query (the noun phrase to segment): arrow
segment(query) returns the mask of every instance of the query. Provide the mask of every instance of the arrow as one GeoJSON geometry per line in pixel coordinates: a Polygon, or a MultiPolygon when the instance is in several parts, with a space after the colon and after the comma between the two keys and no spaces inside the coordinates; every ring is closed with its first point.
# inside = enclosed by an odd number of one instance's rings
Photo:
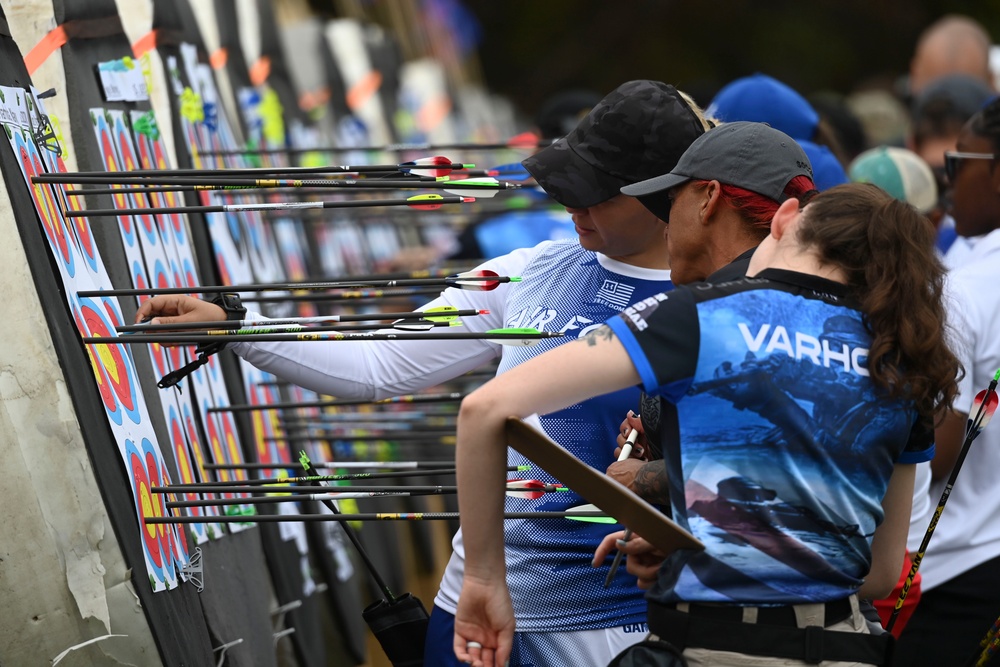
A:
{"type": "MultiPolygon", "coordinates": [[[[321,179],[313,181],[292,179],[288,185],[273,185],[282,174],[276,174],[270,179],[242,179],[231,176],[216,178],[170,177],[138,179],[125,175],[122,179],[112,182],[99,184],[107,187],[64,189],[63,194],[70,196],[147,194],[171,192],[187,192],[216,191],[236,196],[246,191],[282,189],[294,189],[298,187],[309,187],[312,182],[323,184],[349,182],[351,179],[321,179]],[[246,181],[246,185],[238,185],[242,181],[246,181]]],[[[448,178],[427,176],[395,174],[395,178],[402,178],[407,185],[402,187],[420,187],[424,184],[447,182],[448,178]]],[[[377,179],[368,176],[369,183],[385,183],[384,176],[377,179]]]]}
{"type": "Polygon", "coordinates": [[[926,549],[940,519],[943,510],[972,443],[991,419],[998,406],[998,397],[995,390],[1000,379],[1000,370],[997,370],[987,389],[980,391],[975,398],[967,425],[966,435],[958,456],[944,488],[940,499],[918,550],[911,558],[911,567],[885,628],[887,632],[891,632],[924,556],[926,549]]]}
{"type": "Polygon", "coordinates": [[[391,279],[385,280],[355,280],[347,279],[335,281],[307,281],[288,283],[256,283],[252,284],[132,289],[94,290],[82,290],[77,292],[77,296],[95,298],[114,296],[135,296],[201,293],[199,294],[275,291],[307,291],[380,287],[455,287],[465,289],[488,291],[495,289],[502,283],[520,282],[521,278],[517,276],[499,276],[496,272],[489,270],[476,270],[443,277],[391,279]]]}
{"type": "Polygon", "coordinates": [[[326,431],[320,431],[273,436],[266,436],[261,439],[265,442],[303,443],[313,441],[378,442],[382,441],[399,442],[414,442],[435,443],[450,445],[455,445],[455,431],[446,432],[417,432],[413,433],[385,432],[356,435],[326,431]]]}
{"type": "MultiPolygon", "coordinates": [[[[436,512],[406,513],[377,513],[337,514],[255,515],[251,518],[244,516],[201,517],[179,516],[145,517],[143,521],[147,524],[233,523],[324,522],[343,522],[393,520],[413,521],[420,520],[459,520],[459,512],[436,512]]],[[[602,512],[588,512],[530,511],[528,512],[507,512],[503,514],[503,519],[572,519],[577,520],[592,519],[596,520],[611,518],[602,512]]]]}
{"type": "MultiPolygon", "coordinates": [[[[436,423],[427,426],[419,425],[406,421],[400,422],[396,421],[395,413],[389,413],[386,420],[376,421],[375,415],[368,421],[357,421],[358,414],[351,414],[355,419],[349,423],[328,421],[317,419],[307,418],[296,420],[284,420],[279,417],[278,424],[280,428],[290,432],[299,431],[306,429],[321,429],[325,428],[336,429],[345,433],[374,431],[378,432],[383,430],[389,433],[425,433],[439,431],[443,428],[451,428],[451,434],[455,433],[456,424],[454,419],[445,419],[435,420],[436,423]]],[[[329,433],[334,432],[321,430],[312,432],[329,433]]]]}
{"type": "MultiPolygon", "coordinates": [[[[372,497],[401,497],[452,494],[457,492],[457,486],[412,486],[408,487],[374,486],[329,487],[333,489],[346,489],[342,491],[332,491],[325,493],[289,494],[279,490],[271,492],[277,495],[239,499],[203,499],[176,501],[168,501],[165,507],[170,508],[210,506],[225,506],[249,504],[266,504],[312,500],[331,500],[356,499],[372,497]]],[[[514,498],[537,499],[548,493],[569,491],[560,485],[547,484],[537,480],[508,480],[506,495],[514,498]]]]}
{"type": "Polygon", "coordinates": [[[351,313],[344,315],[320,315],[313,317],[286,317],[270,320],[206,320],[202,322],[178,322],[174,324],[124,324],[114,328],[119,333],[144,333],[152,331],[179,331],[189,329],[209,329],[224,324],[235,329],[265,325],[270,326],[280,326],[300,324],[318,324],[324,322],[365,322],[383,320],[426,320],[430,322],[449,322],[461,317],[472,317],[476,315],[490,315],[489,310],[461,309],[452,306],[440,306],[433,308],[397,313],[351,313]]]}
{"type": "MultiPolygon", "coordinates": [[[[444,177],[428,180],[417,179],[399,180],[359,179],[241,179],[237,178],[209,179],[178,177],[160,177],[152,181],[157,184],[156,189],[111,188],[104,190],[75,190],[68,194],[141,194],[145,192],[160,192],[162,187],[167,187],[174,191],[236,191],[282,189],[330,189],[363,190],[367,189],[392,190],[418,188],[444,190],[452,194],[489,198],[501,190],[519,189],[521,185],[513,182],[501,181],[491,177],[450,180],[444,177]]],[[[151,180],[121,177],[119,184],[144,184],[151,180]]]]}
{"type": "MultiPolygon", "coordinates": [[[[401,322],[385,325],[373,323],[369,324],[357,324],[322,326],[313,326],[298,324],[271,325],[267,320],[257,322],[257,326],[248,326],[240,328],[222,329],[205,329],[196,331],[191,335],[206,336],[247,336],[259,334],[287,333],[304,331],[315,332],[348,332],[369,331],[373,329],[390,328],[408,331],[428,331],[434,328],[463,326],[461,322],[434,322],[422,320],[401,322]]],[[[136,332],[124,332],[124,336],[146,335],[136,332]]],[[[155,325],[163,328],[162,332],[171,330],[171,325],[155,325]]],[[[225,325],[225,322],[218,322],[217,325],[225,325]]]]}
{"type": "Polygon", "coordinates": [[[556,140],[541,139],[532,132],[524,132],[513,137],[502,143],[456,143],[440,144],[418,143],[398,143],[379,146],[342,147],[275,149],[259,149],[212,151],[201,151],[198,155],[211,156],[280,154],[291,155],[307,153],[340,153],[358,151],[402,152],[413,151],[466,150],[536,149],[551,145],[556,140]]]}
{"type": "MultiPolygon", "coordinates": [[[[311,465],[316,468],[330,469],[373,468],[383,468],[414,471],[412,475],[427,476],[445,474],[455,474],[456,468],[443,466],[454,466],[454,461],[443,460],[441,461],[351,461],[317,462],[311,465]]],[[[299,464],[285,463],[202,464],[204,468],[208,470],[220,469],[224,470],[237,469],[253,470],[266,469],[275,469],[295,467],[299,464]]],[[[528,465],[508,466],[504,470],[521,472],[531,470],[532,466],[528,465]]]]}
{"type": "Polygon", "coordinates": [[[974,664],[974,667],[983,667],[987,665],[1000,648],[1000,617],[998,617],[979,644],[978,654],[971,659],[968,664],[974,664]]]}
{"type": "Polygon", "coordinates": [[[258,202],[251,203],[196,206],[122,208],[118,209],[63,210],[64,217],[114,217],[128,215],[145,215],[229,213],[236,213],[252,211],[273,211],[344,208],[405,206],[421,210],[436,210],[446,204],[470,203],[475,201],[473,197],[459,196],[445,196],[434,194],[421,194],[402,199],[374,199],[339,201],[258,202]]]}
{"type": "Polygon", "coordinates": [[[504,346],[533,346],[543,339],[562,337],[564,333],[543,331],[527,328],[506,328],[489,330],[481,333],[463,332],[452,333],[394,332],[328,332],[310,333],[306,332],[292,333],[209,334],[159,334],[130,335],[105,337],[101,336],[81,337],[83,343],[89,345],[127,344],[196,345],[208,343],[263,342],[297,342],[387,340],[484,340],[504,346]]]}
{"type": "MultiPolygon", "coordinates": [[[[435,322],[424,320],[411,320],[385,325],[376,323],[321,326],[312,326],[305,324],[273,324],[266,320],[256,322],[256,326],[248,326],[225,329],[201,329],[196,331],[191,335],[208,336],[244,336],[258,334],[287,333],[304,331],[319,332],[367,331],[372,329],[389,328],[411,331],[426,331],[439,327],[463,326],[461,322],[457,321],[435,322]]],[[[158,331],[170,331],[173,325],[155,325],[158,331]]],[[[141,333],[134,332],[124,332],[124,336],[141,335],[146,335],[141,333]]],[[[215,324],[224,326],[227,322],[216,322],[215,324]]]]}
{"type": "Polygon", "coordinates": [[[487,176],[502,178],[509,180],[522,181],[533,177],[524,167],[520,162],[516,162],[493,167],[485,171],[487,176]]]}
{"type": "Polygon", "coordinates": [[[566,519],[583,522],[610,525],[617,525],[618,521],[593,504],[585,504],[565,509],[566,519]]]}
{"type": "MultiPolygon", "coordinates": [[[[286,485],[292,484],[331,481],[337,482],[392,478],[400,478],[441,474],[454,474],[455,468],[451,467],[446,469],[432,470],[398,470],[382,472],[345,473],[332,475],[262,478],[250,480],[245,480],[239,483],[249,486],[286,485]]],[[[206,491],[214,491],[216,487],[231,485],[229,481],[212,481],[183,485],[184,488],[196,488],[206,491]]],[[[168,493],[178,490],[182,485],[173,485],[151,487],[157,492],[168,493]]]]}
{"type": "Polygon", "coordinates": [[[277,167],[210,169],[172,169],[132,170],[128,172],[104,171],[64,172],[39,174],[32,177],[32,183],[69,184],[85,183],[90,184],[116,184],[136,181],[146,182],[155,177],[209,177],[213,176],[234,177],[243,176],[248,177],[277,174],[390,173],[411,173],[436,177],[444,176],[456,170],[461,170],[476,167],[472,164],[455,163],[442,155],[398,164],[384,165],[333,165],[313,167],[277,167]]]}
{"type": "Polygon", "coordinates": [[[350,406],[375,405],[384,405],[402,403],[425,403],[458,402],[466,395],[457,391],[448,393],[426,394],[412,394],[377,400],[356,399],[333,399],[265,404],[240,404],[221,407],[208,407],[205,412],[239,412],[304,408],[324,408],[350,406]]]}
{"type": "Polygon", "coordinates": [[[421,295],[436,294],[440,293],[440,287],[363,290],[356,290],[315,294],[294,294],[279,296],[260,296],[250,295],[243,298],[243,302],[264,303],[309,302],[324,302],[349,300],[356,304],[375,302],[385,299],[402,298],[410,298],[421,295]]]}

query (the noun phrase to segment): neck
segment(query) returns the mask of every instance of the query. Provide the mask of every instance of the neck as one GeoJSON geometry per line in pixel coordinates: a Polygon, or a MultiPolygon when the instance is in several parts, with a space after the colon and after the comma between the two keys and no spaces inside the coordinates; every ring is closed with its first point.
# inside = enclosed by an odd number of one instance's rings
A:
{"type": "Polygon", "coordinates": [[[644,249],[640,251],[626,255],[606,255],[611,259],[618,261],[622,263],[641,268],[660,270],[670,270],[670,265],[666,242],[652,242],[644,249]]]}
{"type": "Polygon", "coordinates": [[[779,244],[774,253],[757,267],[751,259],[751,266],[748,275],[753,276],[766,268],[782,269],[815,276],[843,284],[848,282],[846,274],[839,266],[822,262],[820,256],[814,248],[779,244]]]}

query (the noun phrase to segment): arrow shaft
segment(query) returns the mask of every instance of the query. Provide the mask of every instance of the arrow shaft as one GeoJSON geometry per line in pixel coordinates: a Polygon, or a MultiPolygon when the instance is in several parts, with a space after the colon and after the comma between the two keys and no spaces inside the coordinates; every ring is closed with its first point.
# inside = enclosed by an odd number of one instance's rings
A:
{"type": "MultiPolygon", "coordinates": [[[[410,278],[379,280],[310,281],[283,283],[255,283],[236,285],[210,285],[194,287],[177,287],[101,290],[83,290],[76,292],[79,297],[129,296],[159,295],[170,294],[259,292],[268,291],[304,291],[342,289],[355,289],[389,287],[447,287],[458,280],[457,276],[438,278],[410,278]]],[[[512,276],[464,276],[460,280],[471,283],[512,282],[512,276]]]]}
{"type": "Polygon", "coordinates": [[[257,155],[276,154],[294,155],[310,153],[331,153],[335,154],[358,151],[402,152],[417,151],[460,150],[501,150],[520,147],[527,149],[539,148],[551,145],[553,140],[539,139],[532,142],[518,143],[514,142],[498,143],[452,143],[440,144],[418,143],[398,143],[379,146],[272,149],[201,151],[198,155],[211,156],[257,155]]]}
{"type": "Polygon", "coordinates": [[[429,317],[439,318],[444,317],[453,318],[479,315],[489,312],[475,309],[457,309],[450,311],[430,311],[386,312],[362,314],[347,314],[327,316],[299,317],[262,320],[244,320],[232,321],[222,320],[178,323],[157,325],[145,324],[116,326],[116,332],[125,333],[167,331],[202,329],[253,327],[262,326],[279,326],[328,322],[352,322],[402,320],[417,320],[429,317]]]}
{"type": "Polygon", "coordinates": [[[293,433],[282,436],[266,436],[261,439],[266,442],[282,442],[294,444],[300,444],[318,440],[331,441],[360,442],[394,441],[399,442],[432,442],[436,441],[442,444],[454,444],[455,438],[455,430],[448,432],[407,432],[364,434],[359,435],[327,431],[303,433],[293,433]]]}
{"type": "MultiPolygon", "coordinates": [[[[278,478],[270,478],[246,480],[239,483],[246,486],[261,486],[289,484],[295,483],[357,481],[376,479],[392,479],[435,474],[451,474],[455,473],[455,467],[443,469],[413,470],[399,470],[380,472],[350,473],[331,475],[319,475],[278,478]]],[[[197,488],[210,491],[215,487],[222,485],[231,485],[233,482],[204,482],[183,485],[184,488],[197,488]]],[[[167,492],[181,488],[178,484],[152,488],[162,489],[167,492]]],[[[236,469],[243,468],[238,465],[236,469]]]]}
{"type": "Polygon", "coordinates": [[[403,170],[412,171],[428,170],[432,169],[452,171],[465,169],[468,165],[452,162],[440,164],[350,165],[338,166],[334,165],[311,167],[279,167],[208,169],[168,169],[132,170],[127,172],[107,171],[67,172],[39,174],[31,178],[33,183],[73,184],[80,183],[93,184],[108,183],[113,184],[132,181],[140,181],[154,177],[210,177],[214,176],[233,177],[251,177],[278,174],[297,175],[318,174],[365,173],[404,173],[403,170]]]}
{"type": "MultiPolygon", "coordinates": [[[[429,512],[427,513],[368,513],[328,515],[324,514],[270,515],[208,517],[173,516],[169,517],[144,517],[145,524],[237,523],[321,522],[377,521],[382,520],[459,520],[459,512],[429,512]]],[[[609,518],[604,512],[538,512],[508,512],[503,514],[503,519],[564,519],[609,518]]]]}
{"type": "Polygon", "coordinates": [[[384,299],[401,298],[409,298],[422,295],[437,294],[441,291],[441,287],[419,287],[415,288],[389,289],[383,290],[360,290],[340,292],[299,294],[291,294],[279,296],[268,296],[250,295],[241,299],[245,302],[262,303],[311,302],[326,302],[348,300],[355,304],[378,302],[384,299]]]}
{"type": "Polygon", "coordinates": [[[244,335],[220,334],[137,335],[105,337],[81,337],[82,342],[89,345],[104,344],[160,344],[199,345],[203,343],[263,342],[357,341],[362,340],[463,340],[526,341],[553,337],[551,332],[540,332],[536,334],[520,333],[474,333],[468,332],[440,333],[380,332],[374,333],[331,332],[327,333],[250,334],[244,335]]]}
{"type": "MultiPolygon", "coordinates": [[[[326,469],[380,468],[412,471],[411,475],[426,476],[444,474],[454,474],[457,470],[453,467],[454,461],[443,460],[439,461],[352,461],[330,462],[311,462],[312,467],[326,469]]],[[[249,470],[294,468],[298,467],[299,463],[253,463],[231,464],[206,464],[202,466],[209,470],[235,470],[242,469],[249,470]]],[[[527,466],[507,466],[505,471],[520,471],[531,467],[527,466]]]]}
{"type": "Polygon", "coordinates": [[[992,416],[992,412],[996,407],[995,401],[991,403],[990,399],[996,388],[1000,374],[1000,369],[984,393],[984,399],[980,403],[976,414],[970,418],[965,438],[936,508],[918,550],[911,558],[911,567],[902,587],[885,628],[890,633],[896,622],[934,532],[972,443],[992,416]]]}
{"type": "MultiPolygon", "coordinates": [[[[374,497],[408,497],[452,494],[457,493],[457,487],[451,486],[439,487],[372,487],[364,489],[359,487],[341,487],[347,490],[341,492],[333,490],[338,487],[331,487],[331,492],[325,493],[295,494],[286,494],[280,491],[272,492],[280,495],[259,496],[230,499],[205,499],[170,501],[166,502],[166,508],[248,505],[263,504],[273,504],[314,500],[335,500],[358,499],[374,497]]],[[[527,491],[540,495],[559,490],[553,487],[549,489],[543,488],[521,490],[514,488],[508,489],[508,494],[518,498],[527,491]]]]}
{"type": "Polygon", "coordinates": [[[321,209],[406,206],[417,207],[467,203],[474,201],[472,197],[460,196],[442,196],[432,201],[423,202],[406,199],[373,199],[338,201],[259,202],[252,203],[194,206],[121,208],[80,210],[71,210],[63,211],[64,217],[116,217],[126,215],[145,215],[233,213],[260,211],[321,209]]]}
{"type": "MultiPolygon", "coordinates": [[[[285,179],[219,178],[213,179],[163,176],[156,178],[144,178],[123,176],[115,180],[115,184],[144,186],[187,186],[192,191],[213,191],[284,188],[327,188],[355,190],[360,189],[406,189],[411,188],[444,189],[460,188],[465,189],[497,190],[516,189],[506,182],[499,181],[493,182],[481,180],[474,182],[466,182],[462,179],[441,181],[434,178],[427,180],[420,177],[404,178],[394,180],[382,179],[285,179]]],[[[130,194],[131,189],[86,190],[83,194],[130,194]]]]}
{"type": "Polygon", "coordinates": [[[348,399],[337,399],[276,403],[263,405],[251,404],[240,404],[221,407],[209,407],[206,412],[242,412],[251,411],[305,408],[324,408],[350,406],[375,405],[385,405],[401,403],[426,403],[457,402],[463,398],[464,394],[457,392],[435,394],[419,394],[399,396],[380,400],[348,399]]]}

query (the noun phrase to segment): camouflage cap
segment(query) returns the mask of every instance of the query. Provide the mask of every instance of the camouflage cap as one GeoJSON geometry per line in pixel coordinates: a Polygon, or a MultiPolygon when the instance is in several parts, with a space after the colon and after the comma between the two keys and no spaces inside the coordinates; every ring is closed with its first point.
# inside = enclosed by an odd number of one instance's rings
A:
{"type": "Polygon", "coordinates": [[[734,122],[723,124],[707,132],[694,142],[670,172],[654,178],[622,188],[622,194],[643,198],[666,191],[690,180],[714,180],[751,191],[779,202],[785,201],[784,189],[793,178],[801,175],[813,179],[812,167],[806,154],[798,143],[788,135],[763,123],[751,122],[734,122]]]}
{"type": "Polygon", "coordinates": [[[700,119],[673,86],[656,81],[638,80],[624,83],[598,103],[569,135],[521,162],[543,189],[559,203],[571,208],[585,208],[618,196],[622,187],[670,171],[689,145],[704,132],[700,119]]]}

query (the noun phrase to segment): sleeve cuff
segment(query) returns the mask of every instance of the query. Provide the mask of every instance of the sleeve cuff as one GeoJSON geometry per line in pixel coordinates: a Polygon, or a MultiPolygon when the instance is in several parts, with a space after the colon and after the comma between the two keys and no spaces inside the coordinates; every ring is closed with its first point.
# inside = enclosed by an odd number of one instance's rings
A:
{"type": "Polygon", "coordinates": [[[628,324],[617,316],[609,319],[606,323],[618,337],[630,358],[638,373],[642,382],[643,388],[647,393],[653,393],[659,386],[652,367],[628,324]]]}

